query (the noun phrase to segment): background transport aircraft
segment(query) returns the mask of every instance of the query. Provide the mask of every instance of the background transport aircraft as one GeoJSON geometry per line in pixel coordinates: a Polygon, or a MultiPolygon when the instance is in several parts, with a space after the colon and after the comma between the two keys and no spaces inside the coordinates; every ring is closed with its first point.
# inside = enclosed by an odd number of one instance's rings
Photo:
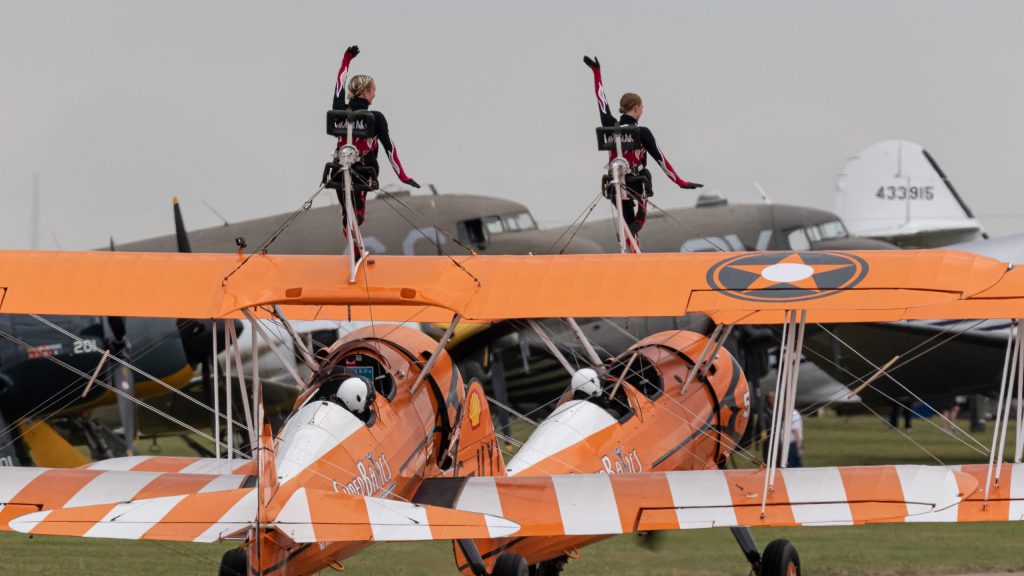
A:
{"type": "MultiPolygon", "coordinates": [[[[509,464],[507,477],[479,449],[494,437],[479,431],[485,401],[464,396],[462,379],[440,343],[411,328],[370,325],[338,341],[321,359],[295,410],[276,437],[263,425],[259,379],[253,381],[255,461],[139,457],[115,459],[72,470],[15,467],[0,469],[0,527],[32,534],[200,542],[238,538],[244,545],[224,556],[223,569],[254,574],[308,574],[338,563],[376,541],[454,540],[471,574],[525,575],[527,562],[544,562],[571,546],[618,533],[693,528],[877,523],[1009,521],[1024,499],[1015,478],[1020,465],[852,467],[776,470],[773,456],[766,470],[706,470],[722,461],[742,431],[747,405],[737,364],[702,336],[675,331],[643,342],[607,369],[598,397],[581,384],[538,429],[509,464]],[[671,433],[686,413],[691,434],[680,443],[671,433]],[[515,538],[499,555],[486,541],[515,538]],[[569,466],[600,474],[565,474],[569,466]],[[659,471],[654,456],[677,470],[659,471]]],[[[283,306],[291,317],[391,321],[461,319],[471,322],[602,315],[632,317],[703,313],[717,323],[788,324],[785,366],[795,367],[804,324],[907,318],[1020,316],[1024,272],[967,252],[802,252],[803,265],[778,261],[779,254],[730,253],[563,256],[483,256],[455,262],[446,258],[373,257],[351,285],[339,257],[256,256],[241,273],[223,280],[238,263],[234,255],[0,252],[0,279],[6,289],[1,312],[230,319],[283,306]],[[779,273],[801,283],[793,297],[780,300],[779,273]],[[836,274],[835,257],[863,265],[856,274],[836,274]],[[739,260],[764,282],[754,283],[727,268],[739,260]],[[44,289],[55,281],[67,288],[58,292],[44,289]],[[565,298],[571,286],[588,289],[565,298]],[[125,287],[120,278],[139,278],[125,287]],[[621,299],[627,288],[637,297],[621,299]]],[[[791,543],[770,544],[762,555],[741,539],[745,555],[763,575],[800,574],[799,558],[791,543]]],[[[797,386],[791,369],[778,402],[786,402],[797,386]]],[[[771,426],[776,439],[789,430],[783,418],[771,426]]]]}
{"type": "MultiPolygon", "coordinates": [[[[827,328],[831,334],[812,327],[807,336],[808,358],[840,382],[853,387],[898,355],[902,357],[863,395],[868,402],[881,403],[893,398],[908,406],[922,398],[930,402],[958,395],[995,394],[1000,378],[1009,325],[1006,320],[977,321],[916,321],[896,323],[845,324],[827,328]],[[940,343],[940,353],[928,353],[940,343]]],[[[849,159],[837,183],[836,211],[853,233],[909,247],[945,246],[999,259],[1014,264],[1024,263],[1024,234],[989,238],[956,188],[929,152],[914,142],[895,140],[876,143],[849,159]]],[[[971,401],[972,419],[978,424],[980,396],[971,401]]]]}

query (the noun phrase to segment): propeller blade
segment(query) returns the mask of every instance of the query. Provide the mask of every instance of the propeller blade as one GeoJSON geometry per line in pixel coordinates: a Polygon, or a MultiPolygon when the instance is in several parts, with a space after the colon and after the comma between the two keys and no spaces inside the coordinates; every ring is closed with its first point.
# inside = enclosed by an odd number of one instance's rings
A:
{"type": "Polygon", "coordinates": [[[134,441],[137,433],[136,424],[136,403],[131,400],[135,397],[135,381],[131,370],[119,364],[112,370],[113,384],[123,393],[118,395],[117,400],[118,410],[122,424],[125,447],[131,455],[135,453],[134,441]]]}
{"type": "Polygon", "coordinates": [[[173,197],[173,208],[178,252],[183,253],[191,253],[192,251],[185,226],[177,197],[173,197]]]}

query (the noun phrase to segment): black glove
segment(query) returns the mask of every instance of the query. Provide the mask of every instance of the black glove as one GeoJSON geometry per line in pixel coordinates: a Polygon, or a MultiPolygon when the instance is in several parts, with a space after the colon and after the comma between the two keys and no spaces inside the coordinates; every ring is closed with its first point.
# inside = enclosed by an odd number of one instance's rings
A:
{"type": "Polygon", "coordinates": [[[588,56],[584,56],[583,60],[585,64],[589,67],[593,69],[600,69],[600,64],[597,57],[591,58],[588,56]]]}
{"type": "Polygon", "coordinates": [[[348,55],[352,58],[356,57],[359,53],[359,47],[356,45],[352,45],[346,49],[346,55],[348,55]]]}
{"type": "Polygon", "coordinates": [[[686,189],[696,189],[701,188],[705,185],[699,183],[693,182],[689,182],[686,184],[681,186],[681,188],[686,189]]]}
{"type": "Polygon", "coordinates": [[[405,184],[411,186],[418,189],[422,187],[413,179],[409,179],[402,182],[405,184]]]}

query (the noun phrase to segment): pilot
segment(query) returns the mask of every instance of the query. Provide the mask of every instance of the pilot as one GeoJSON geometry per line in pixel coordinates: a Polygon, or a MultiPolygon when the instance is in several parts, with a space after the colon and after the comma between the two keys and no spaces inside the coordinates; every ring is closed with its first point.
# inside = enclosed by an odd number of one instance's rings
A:
{"type": "MultiPolygon", "coordinates": [[[[375,120],[373,138],[355,138],[354,144],[360,153],[360,161],[353,169],[354,188],[358,190],[353,196],[353,203],[358,224],[362,224],[365,216],[365,204],[367,191],[378,188],[377,177],[379,173],[379,166],[377,158],[379,145],[384,148],[394,171],[402,182],[415,188],[420,188],[419,184],[406,174],[399,158],[397,147],[390,136],[387,120],[381,112],[372,110],[375,120]]],[[[348,99],[346,103],[345,87],[349,64],[359,52],[358,46],[350,46],[346,51],[338,73],[332,106],[332,110],[367,110],[375,98],[376,88],[374,79],[367,75],[355,75],[347,83],[348,99]]],[[[344,207],[343,190],[337,190],[340,205],[344,207]]],[[[344,135],[338,142],[339,149],[346,143],[344,135]]]]}
{"type": "MultiPolygon", "coordinates": [[[[643,183],[642,190],[629,190],[629,199],[622,201],[623,216],[630,231],[635,238],[645,223],[647,212],[647,197],[653,195],[650,172],[647,168],[647,155],[653,157],[661,167],[668,178],[682,189],[698,189],[704,185],[684,180],[677,173],[659,148],[651,131],[645,127],[639,127],[639,137],[642,148],[623,152],[624,158],[628,162],[631,176],[640,176],[643,183]]],[[[592,58],[585,56],[583,61],[593,72],[595,89],[602,126],[609,127],[620,125],[637,125],[644,111],[642,99],[636,93],[627,93],[622,96],[619,107],[620,117],[617,121],[612,114],[604,92],[600,64],[596,57],[592,58]]],[[[612,160],[615,155],[614,151],[610,153],[612,160]]]]}
{"type": "Polygon", "coordinates": [[[598,372],[591,368],[583,368],[578,370],[572,375],[571,384],[571,388],[574,399],[591,399],[600,395],[601,387],[598,372]]]}
{"type": "Polygon", "coordinates": [[[364,379],[356,376],[352,376],[343,381],[336,392],[336,396],[339,402],[347,409],[364,422],[368,422],[372,416],[372,407],[375,395],[373,387],[364,379]]]}

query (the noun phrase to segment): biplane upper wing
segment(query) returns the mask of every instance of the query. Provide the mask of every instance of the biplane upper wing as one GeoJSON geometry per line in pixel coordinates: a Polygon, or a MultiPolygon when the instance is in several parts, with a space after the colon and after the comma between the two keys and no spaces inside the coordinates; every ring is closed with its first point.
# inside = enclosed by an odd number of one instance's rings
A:
{"type": "Polygon", "coordinates": [[[660,472],[636,474],[505,477],[484,477],[426,480],[415,501],[502,516],[522,526],[515,536],[604,535],[640,531],[744,526],[853,525],[873,523],[921,521],[938,522],[1020,520],[1020,514],[1006,513],[1011,503],[1024,510],[1024,477],[1012,495],[1009,488],[998,496],[998,511],[987,515],[979,511],[980,504],[967,511],[964,499],[978,499],[978,473],[943,467],[903,465],[894,466],[782,469],[762,509],[764,470],[713,470],[660,472]],[[966,510],[958,515],[958,506],[966,510]]]}
{"type": "Polygon", "coordinates": [[[811,322],[888,321],[911,318],[1024,317],[1024,273],[996,260],[958,251],[792,252],[537,256],[499,256],[433,257],[373,256],[360,268],[356,283],[348,283],[342,257],[256,255],[243,267],[237,255],[94,252],[8,252],[0,252],[0,313],[70,314],[196,318],[240,317],[240,309],[278,304],[295,318],[312,319],[399,321],[449,321],[455,312],[470,322],[517,318],[671,316],[700,311],[719,321],[743,323],[781,323],[784,310],[806,310],[811,322]]]}

